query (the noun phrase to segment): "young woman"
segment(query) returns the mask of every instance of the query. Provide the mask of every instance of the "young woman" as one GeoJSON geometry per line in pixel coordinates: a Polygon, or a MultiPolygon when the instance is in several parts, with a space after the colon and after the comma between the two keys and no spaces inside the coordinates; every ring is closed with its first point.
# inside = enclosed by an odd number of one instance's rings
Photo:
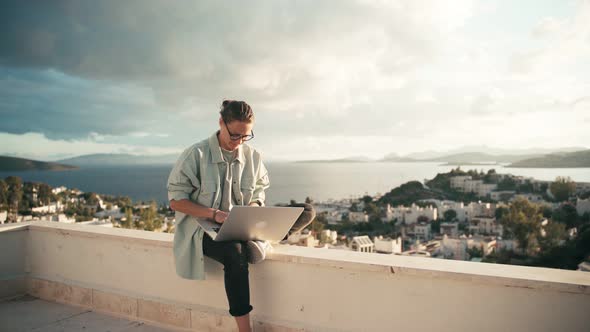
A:
{"type": "MultiPolygon", "coordinates": [[[[250,303],[248,264],[263,261],[270,246],[267,242],[255,241],[233,241],[215,242],[209,237],[192,217],[201,218],[208,218],[218,223],[223,223],[232,207],[238,205],[264,206],[265,198],[265,191],[269,186],[268,173],[257,150],[243,143],[254,138],[254,115],[250,106],[242,101],[227,100],[222,103],[219,121],[219,130],[208,138],[189,147],[182,153],[171,172],[167,184],[170,207],[176,211],[176,226],[174,238],[174,254],[177,274],[185,279],[205,280],[204,255],[213,259],[224,265],[224,280],[230,315],[235,317],[239,331],[250,331],[250,320],[249,313],[253,308],[250,303]]],[[[310,224],[316,214],[310,206],[305,206],[305,210],[293,228],[299,230],[310,224]]]]}

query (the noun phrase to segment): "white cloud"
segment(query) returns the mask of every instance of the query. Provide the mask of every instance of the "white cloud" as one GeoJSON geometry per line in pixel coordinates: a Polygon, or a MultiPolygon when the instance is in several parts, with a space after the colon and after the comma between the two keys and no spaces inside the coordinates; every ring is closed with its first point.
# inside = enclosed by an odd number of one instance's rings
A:
{"type": "MultiPolygon", "coordinates": [[[[33,79],[34,84],[15,75],[5,80],[0,93],[0,113],[16,120],[14,126],[3,130],[18,133],[36,131],[54,139],[69,138],[92,151],[139,149],[150,144],[184,147],[216,130],[219,104],[225,98],[246,100],[256,112],[256,143],[274,158],[313,159],[323,156],[336,158],[351,155],[351,148],[378,158],[393,151],[404,153],[442,147],[452,148],[472,141],[513,145],[543,137],[552,142],[581,145],[589,138],[579,126],[587,120],[588,73],[590,5],[582,1],[572,17],[537,17],[538,24],[522,27],[528,16],[513,22],[501,15],[514,6],[470,1],[374,1],[337,2],[286,1],[235,3],[228,7],[223,1],[180,2],[114,3],[64,4],[68,11],[48,10],[44,20],[32,21],[26,17],[14,17],[11,24],[37,29],[36,37],[26,31],[11,40],[18,44],[0,50],[3,63],[34,71],[49,66],[51,74],[33,79]],[[20,39],[24,44],[41,39],[43,43],[34,55],[17,53],[20,39]],[[566,110],[572,123],[551,120],[566,110]],[[529,116],[530,112],[540,114],[538,119],[529,116]],[[84,19],[90,11],[95,19],[84,19]]],[[[72,147],[58,140],[53,149],[72,147]]]]}
{"type": "Polygon", "coordinates": [[[513,55],[511,62],[511,69],[517,74],[529,76],[533,79],[538,79],[542,77],[546,77],[555,73],[562,73],[568,69],[568,67],[580,61],[587,62],[590,55],[590,1],[579,1],[575,16],[567,19],[561,19],[550,17],[543,18],[531,31],[531,35],[543,42],[543,46],[530,50],[525,50],[513,55]]]}
{"type": "Polygon", "coordinates": [[[156,155],[178,153],[183,150],[177,148],[152,147],[118,144],[106,143],[89,138],[84,140],[50,140],[41,134],[35,133],[29,133],[18,135],[4,133],[0,133],[0,149],[3,155],[8,155],[37,160],[48,161],[63,159],[80,155],[100,153],[119,153],[149,155],[156,155]]]}

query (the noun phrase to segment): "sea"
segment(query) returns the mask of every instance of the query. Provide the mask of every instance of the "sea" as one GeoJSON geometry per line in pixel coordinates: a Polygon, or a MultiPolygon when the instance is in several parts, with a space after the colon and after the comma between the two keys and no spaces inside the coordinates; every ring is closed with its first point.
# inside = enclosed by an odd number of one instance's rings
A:
{"type": "MultiPolygon", "coordinates": [[[[309,197],[315,201],[322,201],[355,198],[365,195],[373,196],[386,193],[403,183],[416,180],[422,182],[457,167],[433,162],[414,162],[410,163],[390,162],[345,163],[321,162],[306,163],[300,162],[270,162],[266,164],[269,174],[271,186],[267,191],[267,205],[287,203],[293,200],[300,202],[309,197]]],[[[141,166],[105,166],[82,167],[76,170],[60,171],[42,171],[0,172],[0,178],[11,176],[18,176],[27,181],[47,183],[53,187],[65,186],[69,188],[76,188],[85,192],[94,192],[103,194],[128,196],[135,202],[154,200],[160,204],[167,204],[167,193],[166,184],[172,165],[143,165],[141,166]]],[[[498,173],[506,173],[534,178],[540,180],[552,181],[558,176],[568,176],[576,182],[590,182],[590,168],[512,168],[500,165],[479,165],[475,166],[461,166],[462,170],[475,169],[486,172],[493,168],[498,173]]]]}

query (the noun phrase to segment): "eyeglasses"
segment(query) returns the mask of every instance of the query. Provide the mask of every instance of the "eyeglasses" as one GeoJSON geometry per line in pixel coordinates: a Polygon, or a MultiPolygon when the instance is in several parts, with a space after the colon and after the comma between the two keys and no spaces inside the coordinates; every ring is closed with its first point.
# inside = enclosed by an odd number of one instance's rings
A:
{"type": "Polygon", "coordinates": [[[242,139],[244,140],[242,141],[248,141],[254,138],[254,134],[253,130],[252,130],[250,135],[247,135],[233,134],[230,132],[226,122],[224,120],[224,123],[232,141],[236,141],[242,139]]]}

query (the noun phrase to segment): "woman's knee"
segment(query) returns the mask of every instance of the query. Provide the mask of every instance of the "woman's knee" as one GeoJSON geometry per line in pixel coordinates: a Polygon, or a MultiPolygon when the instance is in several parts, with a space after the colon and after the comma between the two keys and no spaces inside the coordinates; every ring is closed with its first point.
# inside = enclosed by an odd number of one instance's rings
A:
{"type": "Polygon", "coordinates": [[[225,254],[225,265],[240,266],[247,266],[248,262],[247,254],[247,247],[245,242],[233,241],[232,242],[228,242],[224,250],[225,254]]]}
{"type": "Polygon", "coordinates": [[[296,203],[289,206],[296,207],[301,207],[305,208],[292,227],[290,232],[298,232],[302,230],[310,224],[314,219],[316,215],[316,211],[312,205],[307,203],[296,203]]]}

